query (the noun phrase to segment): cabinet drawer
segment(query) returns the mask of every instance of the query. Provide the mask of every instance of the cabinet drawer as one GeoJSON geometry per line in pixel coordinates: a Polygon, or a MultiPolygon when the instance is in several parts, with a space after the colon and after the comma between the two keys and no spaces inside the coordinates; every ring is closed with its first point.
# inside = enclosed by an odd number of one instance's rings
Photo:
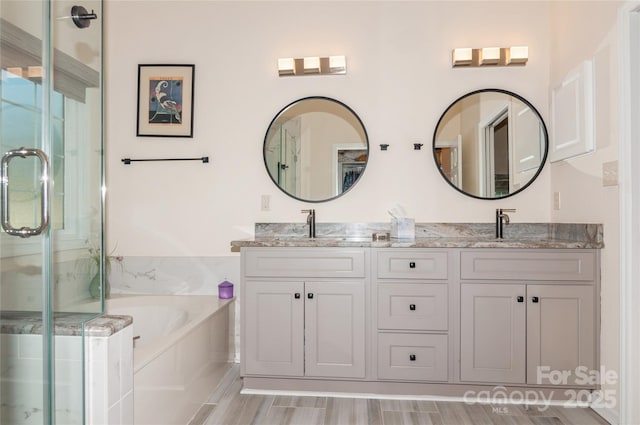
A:
{"type": "Polygon", "coordinates": [[[448,372],[447,335],[415,334],[383,333],[378,335],[378,378],[417,381],[447,381],[448,372]]]}
{"type": "Polygon", "coordinates": [[[596,254],[590,250],[554,251],[529,250],[515,251],[492,250],[473,250],[461,252],[461,279],[531,280],[546,281],[593,281],[596,277],[596,254]]]}
{"type": "Polygon", "coordinates": [[[326,248],[258,248],[256,249],[247,249],[244,253],[244,275],[252,277],[329,277],[360,278],[365,277],[365,253],[364,249],[326,248]]]}
{"type": "Polygon", "coordinates": [[[448,316],[448,284],[405,284],[387,283],[378,285],[378,328],[385,329],[428,330],[447,330],[448,316]]]}
{"type": "Polygon", "coordinates": [[[428,251],[412,250],[408,251],[395,249],[396,250],[379,250],[377,260],[377,277],[382,279],[387,278],[414,279],[433,279],[444,280],[448,278],[447,255],[447,251],[428,251]]]}

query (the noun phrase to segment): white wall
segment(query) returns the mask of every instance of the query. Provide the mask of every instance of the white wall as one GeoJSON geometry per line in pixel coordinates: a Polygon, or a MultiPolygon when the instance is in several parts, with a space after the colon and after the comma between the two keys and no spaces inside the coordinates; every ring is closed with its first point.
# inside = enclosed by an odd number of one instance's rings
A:
{"type": "Polygon", "coordinates": [[[269,179],[262,160],[262,143],[269,122],[282,107],[295,99],[312,95],[331,96],[351,106],[366,125],[371,145],[369,164],[357,186],[345,196],[328,203],[315,204],[319,222],[388,221],[387,209],[399,201],[418,222],[491,222],[496,207],[517,208],[513,221],[546,221],[550,220],[549,166],[525,192],[503,201],[479,201],[459,194],[446,183],[435,166],[429,147],[437,120],[450,103],[466,92],[490,86],[515,91],[531,101],[546,119],[548,106],[550,26],[548,2],[293,2],[141,1],[105,0],[107,215],[108,249],[125,256],[230,256],[229,241],[252,236],[254,222],[305,220],[298,210],[310,206],[285,196],[269,179]],[[195,63],[195,127],[193,139],[137,138],[136,128],[137,65],[147,63],[195,63]],[[508,46],[529,45],[530,60],[526,67],[482,69],[451,69],[451,50],[456,47],[508,46]],[[277,58],[343,54],[347,56],[347,76],[277,77],[277,58]],[[200,156],[210,155],[210,165],[193,162],[121,164],[121,158],[200,156]],[[271,212],[260,212],[260,195],[271,194],[271,212]],[[413,151],[413,142],[424,142],[426,149],[413,151]],[[378,149],[381,142],[391,145],[386,153],[378,149]]]}
{"type": "MultiPolygon", "coordinates": [[[[618,65],[620,58],[618,50],[618,9],[620,2],[589,2],[587,8],[583,2],[554,2],[552,8],[552,33],[555,39],[552,47],[551,85],[557,84],[567,72],[584,60],[594,60],[595,65],[596,129],[595,135],[596,151],[590,154],[551,164],[551,194],[559,191],[561,201],[560,210],[552,211],[552,220],[558,222],[599,222],[604,224],[604,237],[605,247],[602,251],[601,332],[601,364],[608,370],[619,371],[619,277],[619,234],[619,190],[617,185],[604,187],[602,181],[602,163],[618,160],[619,121],[618,116],[618,65]]],[[[604,384],[603,389],[610,391],[619,399],[619,382],[604,384]]],[[[612,411],[617,416],[620,409],[617,404],[612,411]]]]}

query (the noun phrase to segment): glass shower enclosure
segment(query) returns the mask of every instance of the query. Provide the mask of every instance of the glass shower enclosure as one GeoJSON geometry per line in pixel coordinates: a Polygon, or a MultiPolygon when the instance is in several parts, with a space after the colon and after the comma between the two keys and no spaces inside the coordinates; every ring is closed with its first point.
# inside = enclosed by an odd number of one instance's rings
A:
{"type": "Polygon", "coordinates": [[[85,424],[84,324],[104,311],[103,182],[102,77],[102,1],[75,2],[44,0],[0,0],[0,153],[1,157],[0,307],[0,424],[85,424]]]}

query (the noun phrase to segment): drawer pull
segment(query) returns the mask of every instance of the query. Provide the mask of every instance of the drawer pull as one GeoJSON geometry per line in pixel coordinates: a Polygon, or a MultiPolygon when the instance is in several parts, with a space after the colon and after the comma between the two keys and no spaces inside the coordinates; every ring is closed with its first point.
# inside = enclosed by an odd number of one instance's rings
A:
{"type": "Polygon", "coordinates": [[[416,263],[412,261],[412,262],[409,263],[409,267],[412,269],[414,269],[416,267],[416,263]]]}
{"type": "Polygon", "coordinates": [[[415,361],[416,359],[416,355],[414,354],[410,354],[409,357],[410,361],[415,361]]]}
{"type": "Polygon", "coordinates": [[[409,308],[411,311],[415,311],[416,310],[416,306],[415,304],[411,304],[410,303],[409,308]]]}
{"type": "Polygon", "coordinates": [[[308,293],[307,296],[308,299],[313,299],[314,295],[313,293],[308,293]]]}
{"type": "Polygon", "coordinates": [[[522,303],[524,301],[524,297],[522,296],[518,296],[517,298],[517,302],[520,303],[522,303]]]}
{"type": "Polygon", "coordinates": [[[538,303],[539,301],[539,297],[535,296],[532,297],[532,302],[534,303],[538,303]]]}
{"type": "Polygon", "coordinates": [[[294,296],[295,299],[300,299],[301,295],[300,293],[295,293],[294,296]]]}

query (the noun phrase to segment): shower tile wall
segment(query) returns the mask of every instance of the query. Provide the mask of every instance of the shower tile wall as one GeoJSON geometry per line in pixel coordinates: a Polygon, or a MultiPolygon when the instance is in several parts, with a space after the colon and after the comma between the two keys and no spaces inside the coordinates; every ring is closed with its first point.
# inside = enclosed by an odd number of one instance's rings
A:
{"type": "MultiPolygon", "coordinates": [[[[234,282],[234,293],[236,297],[240,296],[240,256],[229,256],[227,257],[112,257],[109,279],[112,294],[201,295],[218,295],[218,284],[224,280],[234,282]]],[[[240,314],[239,309],[240,303],[236,301],[235,305],[235,361],[239,363],[239,353],[240,341],[239,332],[240,326],[239,322],[240,314]]]]}
{"type": "MultiPolygon", "coordinates": [[[[14,394],[13,398],[3,398],[0,415],[0,423],[19,425],[25,424],[41,424],[43,420],[42,413],[42,335],[22,334],[0,334],[0,379],[0,389],[5,395],[14,394]]],[[[55,336],[55,389],[56,393],[55,416],[57,423],[80,425],[82,420],[82,383],[83,377],[82,338],[78,336],[55,336]]]]}
{"type": "MultiPolygon", "coordinates": [[[[42,308],[42,278],[40,270],[40,265],[21,268],[14,265],[8,261],[3,261],[2,266],[2,272],[0,272],[0,280],[2,284],[0,300],[0,307],[4,310],[12,311],[19,310],[30,310],[37,311],[42,308]]],[[[54,287],[54,308],[56,312],[75,311],[89,296],[89,283],[95,271],[91,269],[86,258],[72,261],[64,261],[56,262],[54,269],[55,273],[53,281],[54,287]]]]}

